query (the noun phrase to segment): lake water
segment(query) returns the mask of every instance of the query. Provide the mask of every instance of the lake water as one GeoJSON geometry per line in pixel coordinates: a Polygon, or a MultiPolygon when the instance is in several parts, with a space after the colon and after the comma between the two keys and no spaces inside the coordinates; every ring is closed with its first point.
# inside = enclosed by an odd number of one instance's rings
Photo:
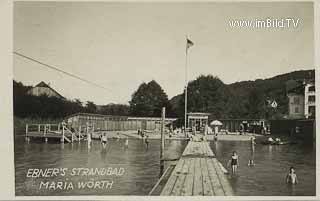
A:
{"type": "Polygon", "coordinates": [[[259,144],[255,145],[254,156],[254,160],[255,166],[248,166],[248,162],[251,157],[251,142],[219,141],[210,143],[211,148],[215,152],[218,159],[225,167],[231,157],[232,151],[238,151],[240,166],[237,170],[237,175],[234,176],[228,175],[236,195],[243,196],[289,196],[293,195],[300,196],[315,196],[316,190],[316,162],[315,146],[308,144],[282,145],[265,145],[259,144]],[[286,185],[286,176],[291,166],[295,168],[299,183],[296,185],[286,185]]]}
{"type": "MultiPolygon", "coordinates": [[[[136,139],[129,139],[129,149],[124,149],[124,140],[109,140],[107,148],[103,149],[99,141],[93,141],[91,148],[88,149],[86,142],[65,143],[67,144],[36,142],[32,141],[28,144],[21,138],[17,138],[15,145],[15,163],[16,195],[92,195],[147,195],[158,180],[159,174],[160,140],[150,140],[148,151],[142,140],[136,139]],[[114,171],[125,170],[121,174],[81,176],[69,174],[76,168],[110,168],[114,171]],[[29,171],[36,168],[44,170],[50,168],[66,168],[66,174],[49,177],[27,177],[29,171]],[[78,182],[89,182],[101,182],[103,181],[112,182],[112,188],[102,188],[98,185],[94,188],[78,188],[78,182]],[[57,182],[64,182],[62,187],[67,186],[70,182],[74,185],[73,188],[63,189],[53,187],[57,187],[57,182]],[[52,188],[46,188],[43,184],[39,190],[41,180],[44,183],[48,181],[52,188]]],[[[256,145],[255,152],[255,161],[256,165],[252,167],[247,166],[251,151],[249,142],[218,141],[220,142],[211,142],[210,145],[222,164],[226,164],[232,151],[236,149],[240,157],[240,167],[238,170],[238,175],[234,177],[228,176],[237,195],[315,195],[315,185],[316,181],[315,174],[315,150],[312,146],[296,145],[271,146],[261,145],[256,145]],[[298,175],[299,183],[295,188],[285,185],[285,177],[290,166],[294,166],[298,175]]],[[[174,140],[166,141],[165,158],[170,159],[175,159],[180,157],[187,143],[186,141],[174,140]]]]}

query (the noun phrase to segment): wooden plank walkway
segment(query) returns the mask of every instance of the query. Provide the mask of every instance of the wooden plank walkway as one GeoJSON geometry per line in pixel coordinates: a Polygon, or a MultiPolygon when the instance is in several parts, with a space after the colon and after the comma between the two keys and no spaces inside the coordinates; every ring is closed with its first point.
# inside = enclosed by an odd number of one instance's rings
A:
{"type": "Polygon", "coordinates": [[[181,157],[168,180],[163,189],[160,195],[167,196],[183,196],[181,195],[190,196],[230,196],[234,194],[231,186],[219,163],[210,147],[208,142],[198,142],[190,141],[184,151],[181,157]]]}

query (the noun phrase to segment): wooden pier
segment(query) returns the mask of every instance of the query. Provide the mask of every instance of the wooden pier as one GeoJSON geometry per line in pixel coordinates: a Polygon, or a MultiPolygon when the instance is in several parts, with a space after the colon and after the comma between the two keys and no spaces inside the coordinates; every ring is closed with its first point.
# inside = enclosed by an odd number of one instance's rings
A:
{"type": "Polygon", "coordinates": [[[60,139],[61,142],[68,142],[79,141],[82,139],[84,139],[84,135],[80,132],[73,132],[66,127],[65,125],[61,124],[26,124],[26,132],[25,136],[27,141],[30,141],[30,138],[42,138],[47,142],[49,138],[52,139],[60,139]]]}
{"type": "Polygon", "coordinates": [[[161,191],[160,195],[165,196],[230,196],[234,194],[231,186],[226,175],[225,176],[225,171],[220,162],[216,159],[214,154],[210,147],[208,142],[203,141],[199,142],[190,141],[184,151],[181,157],[166,183],[161,191]]]}

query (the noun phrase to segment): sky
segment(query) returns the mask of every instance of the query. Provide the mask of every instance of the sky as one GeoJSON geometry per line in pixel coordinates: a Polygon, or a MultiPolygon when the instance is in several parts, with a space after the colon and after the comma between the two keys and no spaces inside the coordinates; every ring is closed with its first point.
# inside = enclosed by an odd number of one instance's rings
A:
{"type": "Polygon", "coordinates": [[[184,3],[112,2],[14,2],[14,51],[78,76],[102,86],[107,89],[100,88],[68,76],[16,55],[13,56],[13,67],[14,79],[28,85],[35,85],[42,81],[46,82],[57,91],[68,99],[78,98],[82,101],[92,101],[99,105],[111,103],[127,104],[134,92],[142,82],[157,81],[168,95],[169,99],[182,92],[185,83],[186,47],[186,35],[195,43],[188,51],[188,80],[194,80],[200,75],[210,75],[218,76],[224,83],[228,84],[240,81],[262,79],[297,70],[314,69],[314,55],[313,2],[284,2],[254,3],[242,2],[224,3],[220,2],[184,3]],[[264,20],[268,19],[279,20],[288,18],[299,19],[298,27],[275,28],[229,27],[230,20],[264,20]]]}

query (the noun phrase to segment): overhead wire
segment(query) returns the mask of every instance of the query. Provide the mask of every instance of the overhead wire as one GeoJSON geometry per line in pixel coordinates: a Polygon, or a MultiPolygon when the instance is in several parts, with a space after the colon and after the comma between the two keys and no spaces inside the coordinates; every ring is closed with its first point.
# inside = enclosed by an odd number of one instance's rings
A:
{"type": "Polygon", "coordinates": [[[48,68],[59,72],[74,78],[82,81],[95,86],[96,87],[101,88],[110,92],[110,89],[107,88],[103,86],[89,80],[83,78],[79,76],[68,72],[60,69],[61,68],[55,67],[57,66],[50,65],[38,60],[15,51],[13,51],[14,54],[24,58],[32,61],[48,68]]]}

